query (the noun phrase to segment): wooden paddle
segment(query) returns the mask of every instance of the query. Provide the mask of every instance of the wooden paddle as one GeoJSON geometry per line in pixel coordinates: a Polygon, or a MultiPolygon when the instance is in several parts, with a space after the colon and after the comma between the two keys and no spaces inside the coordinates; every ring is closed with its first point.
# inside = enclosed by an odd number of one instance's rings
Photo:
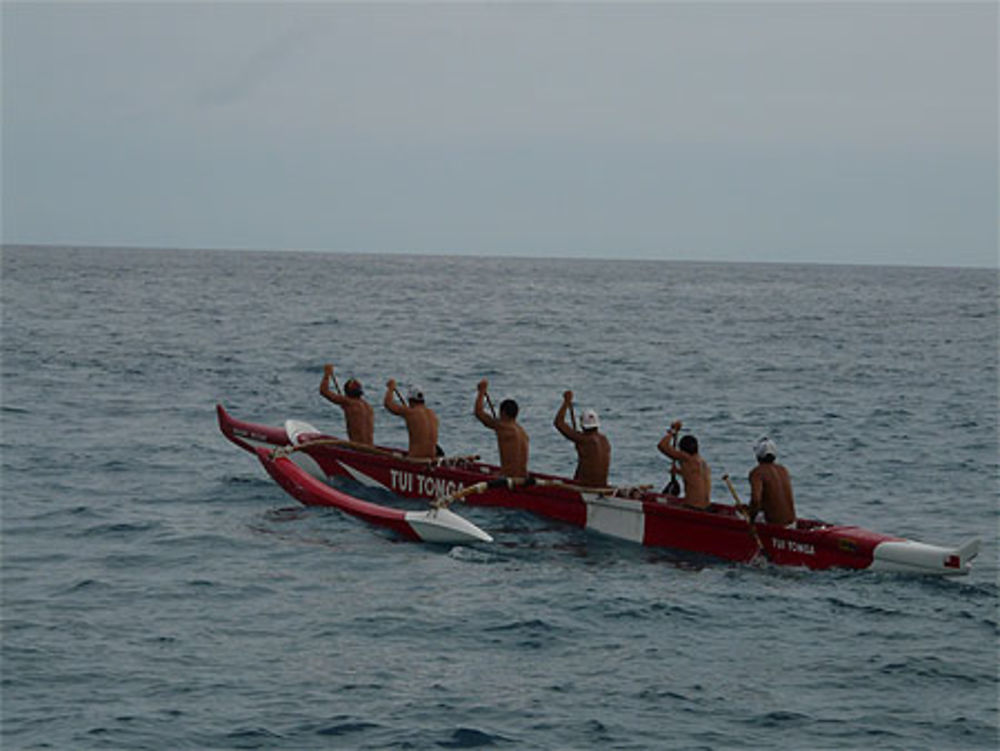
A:
{"type": "Polygon", "coordinates": [[[737,511],[743,515],[748,524],[749,531],[758,549],[758,553],[763,555],[769,562],[771,558],[763,544],[750,515],[748,507],[742,503],[735,488],[732,483],[728,473],[722,475],[722,479],[728,488],[735,501],[737,511]]]}

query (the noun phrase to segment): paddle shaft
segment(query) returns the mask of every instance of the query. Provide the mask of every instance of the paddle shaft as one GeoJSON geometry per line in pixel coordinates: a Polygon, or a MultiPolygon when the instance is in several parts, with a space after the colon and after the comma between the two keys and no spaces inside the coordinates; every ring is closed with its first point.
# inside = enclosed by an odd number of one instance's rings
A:
{"type": "Polygon", "coordinates": [[[484,391],[484,396],[493,418],[496,419],[497,415],[493,402],[488,392],[489,391],[484,391]]]}
{"type": "MultiPolygon", "coordinates": [[[[680,496],[680,485],[677,479],[678,469],[678,460],[671,458],[670,479],[665,490],[669,495],[680,496]]],[[[678,435],[675,431],[672,436],[671,443],[672,447],[676,450],[678,439],[678,435]]]]}
{"type": "Polygon", "coordinates": [[[748,509],[742,502],[728,474],[723,474],[722,479],[727,486],[736,503],[736,508],[746,519],[750,533],[760,553],[770,560],[770,557],[765,548],[757,531],[748,509]]]}

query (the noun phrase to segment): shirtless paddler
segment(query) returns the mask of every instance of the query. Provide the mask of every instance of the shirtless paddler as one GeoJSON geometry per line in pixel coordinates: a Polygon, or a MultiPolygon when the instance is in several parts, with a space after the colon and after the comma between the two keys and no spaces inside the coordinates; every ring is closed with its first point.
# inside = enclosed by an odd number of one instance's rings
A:
{"type": "Polygon", "coordinates": [[[363,397],[363,387],[359,380],[351,378],[344,385],[344,395],[330,389],[330,381],[333,376],[334,368],[332,364],[326,364],[319,389],[322,396],[343,409],[348,437],[350,441],[369,446],[373,445],[374,420],[374,412],[372,407],[363,397]]]}
{"type": "Polygon", "coordinates": [[[527,433],[517,421],[518,409],[517,401],[505,398],[499,405],[499,417],[489,414],[484,408],[484,402],[487,396],[488,380],[484,379],[478,383],[474,411],[474,415],[482,424],[496,433],[502,475],[511,478],[524,478],[528,476],[529,439],[527,433]]]}
{"type": "Polygon", "coordinates": [[[700,456],[697,439],[691,435],[686,435],[680,438],[677,447],[672,446],[674,437],[680,430],[683,423],[679,420],[675,420],[658,444],[659,451],[680,464],[680,471],[683,479],[685,495],[682,499],[686,504],[699,508],[709,507],[711,496],[711,473],[708,463],[700,456]]]}
{"type": "Polygon", "coordinates": [[[573,392],[567,389],[563,396],[563,401],[552,423],[562,435],[575,444],[578,457],[577,467],[574,476],[574,481],[580,485],[590,487],[605,487],[607,483],[611,456],[610,442],[599,430],[600,423],[596,412],[590,408],[581,412],[580,425],[582,430],[578,431],[566,423],[565,416],[573,401],[573,392]]]}
{"type": "Polygon", "coordinates": [[[413,458],[435,458],[437,450],[438,428],[438,419],[435,413],[425,405],[423,390],[416,387],[410,387],[407,396],[408,405],[396,400],[397,385],[395,379],[387,381],[384,399],[384,407],[390,412],[405,419],[409,437],[408,457],[413,458]]]}
{"type": "Polygon", "coordinates": [[[776,462],[777,449],[773,441],[766,437],[761,437],[754,446],[754,452],[759,464],[750,471],[751,499],[749,505],[749,519],[752,521],[759,511],[763,510],[766,522],[785,526],[793,524],[796,518],[791,480],[787,469],[776,462]]]}

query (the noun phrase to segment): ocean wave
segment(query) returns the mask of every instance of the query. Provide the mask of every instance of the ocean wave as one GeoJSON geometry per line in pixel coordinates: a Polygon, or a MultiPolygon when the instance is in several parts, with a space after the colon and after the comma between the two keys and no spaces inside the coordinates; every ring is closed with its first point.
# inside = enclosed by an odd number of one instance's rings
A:
{"type": "MultiPolygon", "coordinates": [[[[379,729],[381,726],[375,723],[362,721],[345,721],[339,723],[323,727],[315,731],[316,735],[327,737],[338,737],[351,735],[355,735],[369,731],[379,729]]],[[[350,690],[345,687],[340,690],[350,690]]]]}
{"type": "Polygon", "coordinates": [[[466,727],[458,727],[450,732],[446,739],[437,741],[436,745],[442,748],[459,749],[481,748],[499,745],[512,744],[512,740],[501,735],[482,731],[474,728],[466,727]]]}

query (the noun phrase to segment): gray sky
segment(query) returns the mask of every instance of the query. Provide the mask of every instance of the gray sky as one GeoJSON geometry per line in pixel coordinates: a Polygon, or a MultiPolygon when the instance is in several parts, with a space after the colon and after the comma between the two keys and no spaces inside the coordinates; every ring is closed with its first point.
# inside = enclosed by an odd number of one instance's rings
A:
{"type": "Polygon", "coordinates": [[[2,242],[177,247],[997,266],[997,3],[512,3],[433,4],[5,2],[3,6],[2,242]]]}

